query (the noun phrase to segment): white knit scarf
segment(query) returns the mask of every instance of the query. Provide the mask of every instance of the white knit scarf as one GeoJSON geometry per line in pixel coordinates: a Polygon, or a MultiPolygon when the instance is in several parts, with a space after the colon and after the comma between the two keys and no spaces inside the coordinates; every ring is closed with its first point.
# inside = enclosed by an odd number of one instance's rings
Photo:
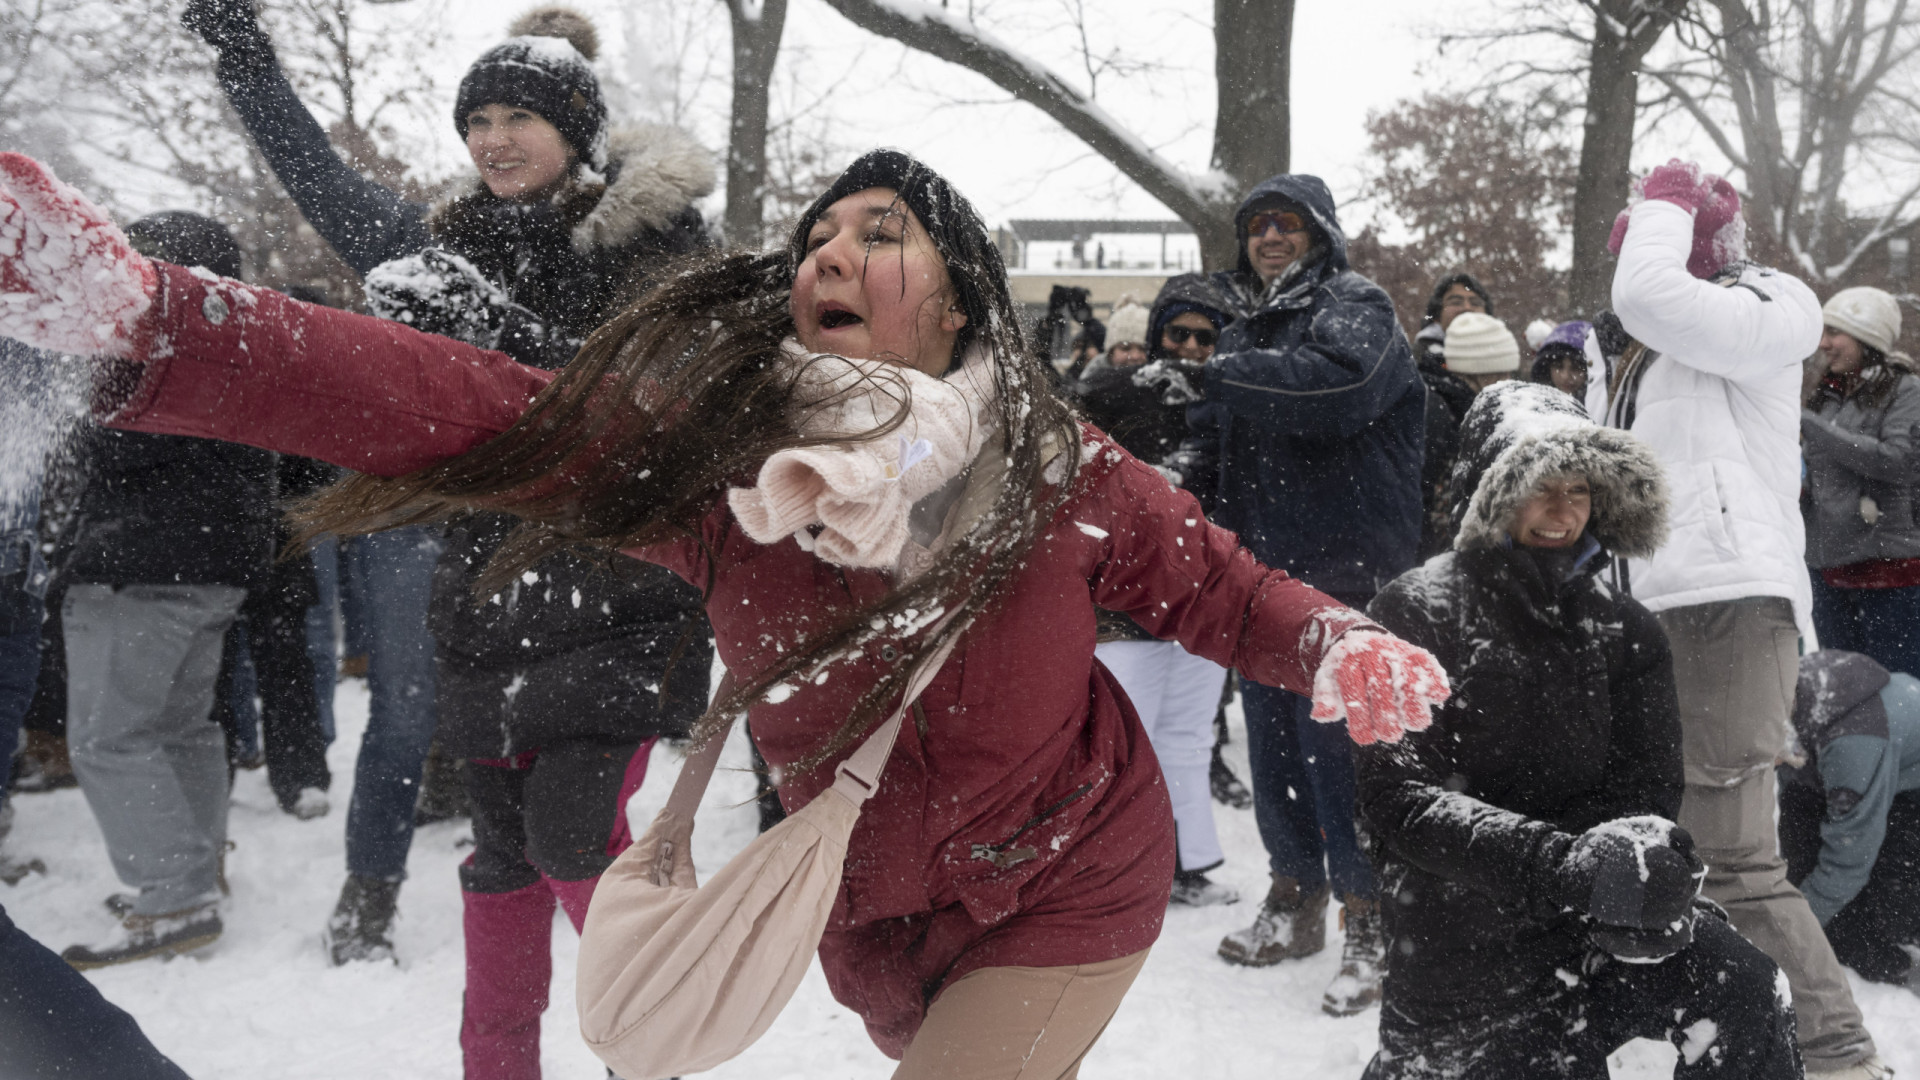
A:
{"type": "Polygon", "coordinates": [[[910,513],[917,501],[942,489],[973,462],[995,422],[991,354],[983,347],[971,348],[959,368],[941,380],[898,363],[810,353],[790,338],[783,346],[783,362],[799,369],[790,411],[803,434],[851,436],[843,441],[778,451],[761,466],[755,486],[729,490],[730,507],[748,536],[760,544],[774,544],[790,536],[828,562],[847,567],[893,568],[908,538],[910,513]],[[901,426],[876,438],[858,438],[889,420],[900,409],[903,387],[910,396],[910,411],[901,426]]]}

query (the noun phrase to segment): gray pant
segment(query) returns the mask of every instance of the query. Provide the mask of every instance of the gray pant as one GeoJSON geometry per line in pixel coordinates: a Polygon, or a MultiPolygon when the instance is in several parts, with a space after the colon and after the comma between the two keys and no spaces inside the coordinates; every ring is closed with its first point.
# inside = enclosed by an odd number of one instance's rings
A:
{"type": "Polygon", "coordinates": [[[103,834],[117,876],[140,892],[133,913],[155,915],[183,910],[217,898],[220,860],[226,841],[228,771],[222,730],[210,715],[225,633],[238,612],[245,590],[228,586],[112,586],[77,584],[69,588],[62,613],[68,664],[68,740],[75,773],[103,834]]]}
{"type": "Polygon", "coordinates": [[[1780,965],[1792,988],[1802,1058],[1809,1069],[1835,1069],[1858,1062],[1875,1051],[1843,971],[1804,897],[1788,881],[1775,826],[1775,761],[1786,750],[1798,661],[1798,635],[1788,600],[1756,597],[1668,610],[1655,614],[1672,647],[1683,732],[1687,781],[1679,823],[1689,831],[1708,870],[1704,893],[1727,909],[1736,929],[1780,965]]]}

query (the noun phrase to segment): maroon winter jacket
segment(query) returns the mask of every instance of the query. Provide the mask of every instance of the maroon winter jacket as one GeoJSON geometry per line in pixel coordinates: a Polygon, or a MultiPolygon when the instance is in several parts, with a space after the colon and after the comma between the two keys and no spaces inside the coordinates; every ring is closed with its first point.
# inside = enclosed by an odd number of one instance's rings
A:
{"type": "MultiPolygon", "coordinates": [[[[1094,658],[1096,605],[1132,615],[1143,627],[1260,682],[1308,693],[1315,668],[1333,639],[1365,618],[1250,556],[1231,533],[1208,524],[1195,501],[1089,426],[1073,492],[1010,585],[980,617],[921,698],[926,725],[905,724],[876,796],[867,803],[850,841],[842,887],[820,954],[836,998],[862,1015],[879,1047],[897,1057],[918,1027],[926,1005],[942,985],[982,966],[1068,966],[1126,956],[1151,946],[1161,927],[1174,860],[1173,829],[1166,789],[1144,731],[1120,688],[1094,658]]],[[[216,437],[327,460],[360,471],[396,476],[474,448],[513,423],[551,376],[490,351],[164,266],[164,295],[149,316],[145,369],[127,372],[134,389],[110,422],[134,430],[216,437]]],[[[722,661],[745,678],[797,643],[795,629],[825,625],[889,590],[886,573],[828,565],[789,540],[769,546],[748,539],[719,497],[699,526],[704,546],[690,538],[637,553],[713,590],[706,603],[722,661]]],[[[749,720],[757,744],[775,768],[798,762],[836,730],[868,679],[900,654],[885,637],[781,703],[754,706],[749,720]]],[[[833,763],[783,782],[782,802],[797,809],[832,782],[833,763]]]]}

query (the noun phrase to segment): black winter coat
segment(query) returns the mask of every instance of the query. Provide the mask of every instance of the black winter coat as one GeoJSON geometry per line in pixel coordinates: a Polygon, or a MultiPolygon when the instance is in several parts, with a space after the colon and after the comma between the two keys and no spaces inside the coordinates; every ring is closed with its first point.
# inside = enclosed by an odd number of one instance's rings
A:
{"type": "MultiPolygon", "coordinates": [[[[570,359],[584,336],[640,290],[665,261],[708,243],[695,200],[711,192],[715,176],[711,155],[683,132],[657,125],[612,130],[604,177],[581,170],[554,197],[535,205],[500,201],[480,185],[429,209],[357,174],[339,158],[267,49],[222,53],[218,69],[222,84],[264,156],[317,231],[360,273],[436,245],[463,257],[504,290],[515,308],[497,341],[484,342],[536,367],[556,368],[570,359]]],[[[617,574],[573,555],[549,558],[505,594],[481,604],[472,586],[510,527],[506,518],[479,514],[453,526],[436,574],[430,620],[438,648],[439,742],[447,754],[496,759],[569,738],[635,739],[682,732],[704,708],[713,646],[698,592],[663,570],[638,564],[617,574]]]]}
{"type": "Polygon", "coordinates": [[[1649,612],[1596,576],[1608,559],[1598,553],[1558,586],[1529,548],[1451,551],[1398,578],[1374,599],[1367,613],[1390,631],[1433,652],[1452,678],[1454,693],[1426,732],[1410,735],[1400,744],[1356,748],[1357,808],[1381,881],[1390,947],[1386,1000],[1430,1023],[1484,1011],[1479,1002],[1538,982],[1541,975],[1585,952],[1588,937],[1579,917],[1559,910],[1553,874],[1578,833],[1613,818],[1645,814],[1676,817],[1682,790],[1679,717],[1667,640],[1649,612]]]}
{"type": "Polygon", "coordinates": [[[1305,209],[1311,218],[1317,252],[1308,266],[1271,296],[1261,289],[1243,253],[1240,270],[1215,274],[1216,283],[1237,307],[1206,369],[1205,402],[1188,412],[1195,439],[1188,444],[1214,460],[1189,470],[1189,482],[1218,523],[1238,532],[1242,543],[1267,565],[1286,570],[1325,592],[1368,595],[1414,564],[1421,529],[1421,472],[1426,394],[1388,295],[1351,268],[1329,189],[1315,177],[1283,174],[1257,186],[1239,209],[1236,234],[1244,239],[1246,220],[1259,203],[1279,197],[1305,209]]]}
{"type": "Polygon", "coordinates": [[[264,585],[273,553],[275,455],[265,450],[210,439],[139,433],[101,427],[90,430],[82,453],[86,482],[75,519],[72,552],[63,567],[67,582],[114,585],[220,585],[250,588],[264,585]]]}
{"type": "Polygon", "coordinates": [[[1667,495],[1658,460],[1629,434],[1593,425],[1577,403],[1549,386],[1503,382],[1483,393],[1464,419],[1459,460],[1450,488],[1459,547],[1392,581],[1369,605],[1369,614],[1390,631],[1433,652],[1450,676],[1453,692],[1428,729],[1396,743],[1356,748],[1357,812],[1380,878],[1390,945],[1387,1003],[1425,1024],[1484,1013],[1489,999],[1538,983],[1588,948],[1583,918],[1562,910],[1559,865],[1580,832],[1615,818],[1640,815],[1676,816],[1683,788],[1679,714],[1668,643],[1649,611],[1601,578],[1609,547],[1636,558],[1665,539],[1667,495]],[[1583,474],[1592,488],[1592,513],[1581,547],[1552,552],[1514,546],[1504,533],[1514,511],[1547,477],[1583,474]]]}
{"type": "Polygon", "coordinates": [[[1422,479],[1423,522],[1419,554],[1422,561],[1449,548],[1453,533],[1448,523],[1449,505],[1446,496],[1449,478],[1458,452],[1460,437],[1460,426],[1475,397],[1475,391],[1457,375],[1447,370],[1444,361],[1444,333],[1436,335],[1437,322],[1422,330],[1412,345],[1420,376],[1428,389],[1422,479]]]}

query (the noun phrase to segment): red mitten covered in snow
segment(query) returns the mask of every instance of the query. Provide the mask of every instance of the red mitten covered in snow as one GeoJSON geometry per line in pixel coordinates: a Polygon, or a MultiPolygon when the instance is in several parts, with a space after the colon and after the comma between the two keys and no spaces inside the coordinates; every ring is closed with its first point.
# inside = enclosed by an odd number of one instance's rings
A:
{"type": "Polygon", "coordinates": [[[1431,710],[1445,702],[1451,693],[1447,674],[1430,652],[1390,634],[1376,630],[1356,629],[1341,636],[1322,658],[1314,678],[1311,718],[1319,722],[1347,721],[1349,734],[1356,744],[1367,745],[1376,741],[1397,742],[1407,731],[1422,731],[1431,725],[1431,710]]]}
{"type": "Polygon", "coordinates": [[[56,352],[132,357],[135,325],[151,304],[160,280],[154,267],[134,249],[104,211],[55,177],[43,164],[16,153],[0,153],[0,335],[56,352]]]}

